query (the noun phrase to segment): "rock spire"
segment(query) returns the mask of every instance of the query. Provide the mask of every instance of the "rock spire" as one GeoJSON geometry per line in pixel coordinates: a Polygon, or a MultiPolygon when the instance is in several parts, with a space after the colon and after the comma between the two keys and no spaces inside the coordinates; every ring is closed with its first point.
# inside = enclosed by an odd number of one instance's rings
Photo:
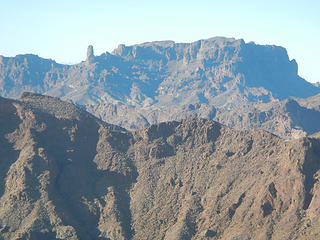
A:
{"type": "Polygon", "coordinates": [[[89,45],[87,49],[87,60],[88,62],[92,62],[94,59],[94,53],[93,46],[91,45],[89,45]]]}

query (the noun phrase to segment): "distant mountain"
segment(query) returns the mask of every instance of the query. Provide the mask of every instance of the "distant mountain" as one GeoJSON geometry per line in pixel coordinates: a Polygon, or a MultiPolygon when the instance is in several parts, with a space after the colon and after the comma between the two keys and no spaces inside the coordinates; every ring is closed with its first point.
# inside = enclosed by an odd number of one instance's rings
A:
{"type": "Polygon", "coordinates": [[[261,128],[269,132],[286,139],[291,139],[300,138],[320,131],[320,126],[319,122],[320,116],[320,94],[318,95],[304,99],[287,99],[280,101],[274,101],[267,103],[247,103],[231,109],[219,108],[206,104],[192,104],[180,106],[176,106],[159,109],[152,109],[136,108],[124,105],[101,104],[89,105],[85,106],[86,110],[98,117],[104,121],[123,127],[130,130],[137,130],[157,123],[198,117],[217,121],[229,127],[240,130],[258,129],[261,128]]]}
{"type": "MultiPolygon", "coordinates": [[[[192,119],[162,123],[134,132],[130,132],[118,127],[105,123],[74,105],[54,98],[25,92],[19,100],[0,99],[0,239],[65,239],[69,240],[80,239],[136,239],[219,239],[223,240],[238,239],[320,239],[319,205],[320,185],[318,181],[320,169],[320,134],[292,141],[287,141],[262,130],[242,131],[232,130],[214,121],[201,119],[192,119]]],[[[295,102],[284,102],[284,107],[290,108],[295,102]]]]}
{"type": "Polygon", "coordinates": [[[249,102],[269,102],[275,99],[282,100],[289,97],[305,98],[320,93],[320,89],[301,78],[297,74],[297,63],[293,60],[289,60],[286,50],[282,47],[258,45],[230,38],[218,37],[189,43],[176,43],[172,41],[151,42],[130,46],[121,45],[111,53],[105,53],[99,56],[94,56],[93,47],[89,45],[86,61],[73,65],[66,65],[58,64],[52,60],[43,59],[34,55],[19,55],[13,58],[0,57],[0,96],[17,98],[24,90],[32,91],[71,100],[80,104],[95,104],[99,103],[118,104],[142,108],[149,107],[156,109],[170,106],[181,106],[191,104],[205,103],[217,107],[232,108],[236,105],[249,102]]]}
{"type": "Polygon", "coordinates": [[[109,123],[115,124],[130,130],[136,130],[162,122],[198,117],[215,120],[236,129],[262,128],[285,139],[297,138],[311,134],[320,130],[318,122],[320,109],[319,99],[320,88],[297,76],[297,63],[293,60],[289,60],[286,50],[282,47],[266,45],[258,45],[230,38],[218,37],[189,43],[176,43],[172,41],[151,42],[130,46],[121,45],[111,53],[106,53],[95,57],[93,46],[88,47],[86,60],[78,64],[72,65],[59,64],[52,60],[43,59],[35,55],[19,55],[13,58],[0,57],[0,96],[18,98],[23,91],[30,91],[58,97],[78,104],[91,113],[109,123]]]}
{"type": "Polygon", "coordinates": [[[117,125],[132,131],[141,129],[151,125],[163,122],[186,119],[191,118],[197,118],[214,119],[216,112],[216,108],[207,104],[192,104],[180,106],[176,106],[159,109],[148,109],[131,107],[126,105],[100,104],[96,104],[92,105],[86,105],[84,106],[87,111],[93,114],[104,121],[117,125]]]}

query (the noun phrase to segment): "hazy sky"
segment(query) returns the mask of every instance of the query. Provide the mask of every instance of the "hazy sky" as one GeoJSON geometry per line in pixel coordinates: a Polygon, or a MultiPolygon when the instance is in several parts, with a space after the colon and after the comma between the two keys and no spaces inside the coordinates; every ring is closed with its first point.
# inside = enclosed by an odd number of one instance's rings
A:
{"type": "Polygon", "coordinates": [[[163,0],[159,1],[145,0],[92,0],[88,1],[80,0],[56,0],[52,1],[36,0],[0,0],[0,55],[9,56],[14,56],[18,54],[32,53],[64,63],[75,63],[84,60],[86,56],[86,48],[90,43],[94,46],[95,54],[99,55],[106,51],[110,52],[121,43],[128,45],[150,41],[161,40],[173,40],[177,42],[190,42],[216,36],[242,38],[247,42],[253,41],[258,44],[270,44],[281,45],[287,49],[290,59],[295,58],[299,64],[299,75],[311,82],[320,81],[319,61],[320,51],[320,0],[226,0],[222,1],[208,0],[163,0]]]}

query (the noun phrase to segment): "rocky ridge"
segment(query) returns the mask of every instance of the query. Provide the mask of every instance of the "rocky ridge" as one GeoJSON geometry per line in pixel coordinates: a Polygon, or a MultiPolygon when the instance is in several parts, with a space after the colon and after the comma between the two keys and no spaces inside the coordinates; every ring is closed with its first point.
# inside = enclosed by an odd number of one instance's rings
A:
{"type": "Polygon", "coordinates": [[[318,134],[296,140],[286,141],[263,130],[235,131],[212,120],[190,119],[156,124],[135,132],[130,132],[105,123],[73,105],[54,98],[27,93],[17,100],[0,98],[0,229],[0,239],[278,239],[316,239],[320,238],[319,225],[319,198],[320,140],[318,134]]]}

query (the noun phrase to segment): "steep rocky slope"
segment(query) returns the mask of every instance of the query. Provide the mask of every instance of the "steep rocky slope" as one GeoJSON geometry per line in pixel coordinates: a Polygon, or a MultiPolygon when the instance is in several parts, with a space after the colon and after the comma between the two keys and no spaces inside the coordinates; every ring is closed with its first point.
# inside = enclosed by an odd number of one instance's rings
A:
{"type": "Polygon", "coordinates": [[[105,53],[99,56],[94,56],[93,47],[89,46],[86,61],[73,65],[60,65],[51,60],[43,59],[34,55],[19,55],[13,58],[0,57],[0,95],[6,97],[17,97],[25,90],[32,91],[71,100],[80,104],[92,104],[96,103],[121,104],[138,107],[148,107],[153,106],[158,109],[162,107],[179,106],[190,104],[205,103],[219,107],[226,107],[230,108],[241,103],[262,101],[267,102],[277,99],[282,99],[290,97],[307,97],[320,93],[320,89],[301,78],[297,75],[297,63],[293,60],[289,60],[286,50],[281,47],[268,45],[264,46],[229,38],[218,37],[189,43],[176,43],[172,41],[166,41],[146,43],[130,46],[121,45],[111,53],[105,53]]]}
{"type": "Polygon", "coordinates": [[[27,93],[18,100],[0,99],[0,239],[278,239],[318,239],[320,235],[319,226],[320,204],[319,200],[320,188],[318,180],[320,172],[320,134],[292,141],[285,141],[263,130],[241,131],[232,130],[216,122],[202,119],[192,119],[162,123],[134,132],[129,132],[123,129],[103,122],[73,105],[54,98],[27,93]]]}

